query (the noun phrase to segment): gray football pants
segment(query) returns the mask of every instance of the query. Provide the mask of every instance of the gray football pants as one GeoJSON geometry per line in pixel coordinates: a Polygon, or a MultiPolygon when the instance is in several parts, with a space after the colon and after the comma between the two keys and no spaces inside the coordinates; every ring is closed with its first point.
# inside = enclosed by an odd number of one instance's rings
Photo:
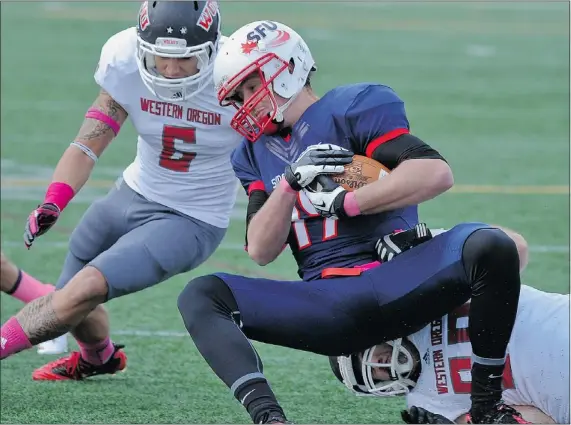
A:
{"type": "Polygon", "coordinates": [[[58,290],[66,285],[85,265],[93,266],[102,273],[108,284],[108,300],[139,291],[157,284],[175,275],[186,272],[200,265],[214,252],[224,237],[226,229],[216,227],[149,200],[138,194],[120,179],[116,185],[105,197],[94,202],[87,210],[69,239],[69,250],[56,286],[58,290]]]}

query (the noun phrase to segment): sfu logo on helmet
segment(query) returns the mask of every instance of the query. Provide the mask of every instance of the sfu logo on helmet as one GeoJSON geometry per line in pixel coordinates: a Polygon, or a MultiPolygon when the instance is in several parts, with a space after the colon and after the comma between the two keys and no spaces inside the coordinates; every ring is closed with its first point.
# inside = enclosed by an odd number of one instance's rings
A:
{"type": "Polygon", "coordinates": [[[283,30],[277,30],[278,27],[276,23],[271,21],[265,21],[254,28],[255,29],[246,35],[247,42],[242,44],[242,51],[244,54],[248,54],[255,50],[265,50],[266,48],[279,46],[287,42],[290,38],[290,34],[283,30]],[[266,40],[270,37],[270,41],[266,40]]]}
{"type": "Polygon", "coordinates": [[[148,12],[148,3],[146,0],[142,5],[139,14],[139,26],[141,31],[144,31],[148,26],[150,22],[149,23],[148,12]]]}
{"type": "Polygon", "coordinates": [[[208,0],[205,5],[203,9],[196,25],[208,32],[210,29],[214,19],[217,14],[219,10],[217,0],[208,0]]]}

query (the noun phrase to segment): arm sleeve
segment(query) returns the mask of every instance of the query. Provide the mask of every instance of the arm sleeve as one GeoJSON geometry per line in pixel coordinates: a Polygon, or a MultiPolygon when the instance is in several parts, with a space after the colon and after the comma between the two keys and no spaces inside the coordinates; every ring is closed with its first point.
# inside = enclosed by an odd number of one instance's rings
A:
{"type": "Polygon", "coordinates": [[[265,189],[265,186],[257,168],[252,163],[251,156],[247,149],[246,141],[236,149],[232,155],[232,163],[234,171],[241,184],[249,198],[246,215],[246,224],[245,247],[246,251],[248,243],[247,238],[248,227],[252,218],[261,208],[269,196],[265,189]]]}

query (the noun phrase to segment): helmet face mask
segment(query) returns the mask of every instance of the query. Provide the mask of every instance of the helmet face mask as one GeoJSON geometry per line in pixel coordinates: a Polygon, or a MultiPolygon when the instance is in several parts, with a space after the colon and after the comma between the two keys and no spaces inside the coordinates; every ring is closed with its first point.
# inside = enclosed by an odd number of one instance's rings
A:
{"type": "Polygon", "coordinates": [[[406,339],[399,339],[375,346],[361,353],[345,356],[330,358],[330,364],[337,378],[356,394],[360,396],[389,396],[406,395],[413,389],[420,374],[421,364],[416,347],[406,339]],[[388,344],[391,348],[390,362],[380,362],[377,353],[377,349],[388,344]],[[387,375],[387,379],[379,379],[379,368],[387,375]]]}
{"type": "Polygon", "coordinates": [[[137,27],[137,62],[140,75],[147,88],[159,99],[169,101],[184,101],[196,95],[211,83],[212,71],[220,37],[220,19],[217,3],[211,0],[198,2],[184,1],[185,2],[167,1],[144,2],[139,12],[139,19],[137,27]],[[170,78],[161,74],[156,67],[155,57],[180,59],[185,58],[196,58],[196,73],[176,78],[170,78]]]}
{"type": "MultiPolygon", "coordinates": [[[[288,64],[272,53],[267,53],[256,60],[233,77],[226,82],[218,91],[218,97],[222,106],[233,105],[237,111],[231,122],[231,127],[252,142],[258,139],[260,135],[264,133],[276,118],[279,112],[280,108],[273,91],[273,83],[277,76],[287,68],[288,64]],[[236,92],[237,88],[249,79],[257,76],[261,83],[254,93],[245,101],[237,96],[236,92]],[[258,117],[252,114],[256,107],[266,100],[270,103],[271,111],[269,114],[262,117],[258,117]],[[272,61],[273,63],[270,67],[276,70],[267,77],[264,71],[272,61]]],[[[281,121],[280,117],[277,118],[281,121]]]]}
{"type": "Polygon", "coordinates": [[[303,39],[292,29],[280,23],[269,21],[257,21],[244,26],[231,35],[225,42],[216,58],[214,68],[214,80],[219,101],[222,106],[232,105],[238,110],[231,123],[232,127],[251,141],[255,141],[263,134],[272,134],[284,120],[283,114],[303,88],[311,71],[315,70],[313,58],[303,39]],[[246,80],[256,75],[261,83],[257,90],[242,101],[235,93],[246,80]],[[255,116],[253,112],[261,103],[269,103],[271,110],[265,117],[255,116]]]}

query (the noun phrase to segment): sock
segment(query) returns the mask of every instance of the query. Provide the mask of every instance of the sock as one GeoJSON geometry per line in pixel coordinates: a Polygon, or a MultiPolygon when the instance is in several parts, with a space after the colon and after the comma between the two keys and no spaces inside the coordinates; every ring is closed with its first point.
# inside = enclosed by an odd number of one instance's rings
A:
{"type": "Polygon", "coordinates": [[[273,411],[285,417],[284,413],[277,401],[273,392],[265,379],[256,378],[248,381],[235,390],[235,396],[241,404],[243,404],[252,418],[253,422],[257,424],[262,422],[262,420],[268,420],[264,416],[273,411]]]}
{"type": "Polygon", "coordinates": [[[112,343],[109,337],[104,338],[106,339],[96,343],[86,343],[76,340],[79,346],[82,359],[91,364],[96,365],[101,365],[107,363],[113,355],[115,348],[112,343]]]}
{"type": "Polygon", "coordinates": [[[10,295],[26,304],[33,300],[41,297],[55,291],[55,286],[48,284],[44,284],[20,269],[18,278],[13,288],[9,293],[10,295]]]}
{"type": "Polygon", "coordinates": [[[0,359],[3,359],[24,350],[33,347],[19,323],[15,317],[11,317],[0,329],[0,359]]]}
{"type": "Polygon", "coordinates": [[[472,368],[471,372],[472,378],[472,388],[471,395],[473,415],[484,414],[492,408],[495,404],[501,400],[502,394],[502,382],[505,365],[504,359],[483,359],[473,355],[472,368]],[[482,365],[481,361],[487,363],[482,365]]]}

